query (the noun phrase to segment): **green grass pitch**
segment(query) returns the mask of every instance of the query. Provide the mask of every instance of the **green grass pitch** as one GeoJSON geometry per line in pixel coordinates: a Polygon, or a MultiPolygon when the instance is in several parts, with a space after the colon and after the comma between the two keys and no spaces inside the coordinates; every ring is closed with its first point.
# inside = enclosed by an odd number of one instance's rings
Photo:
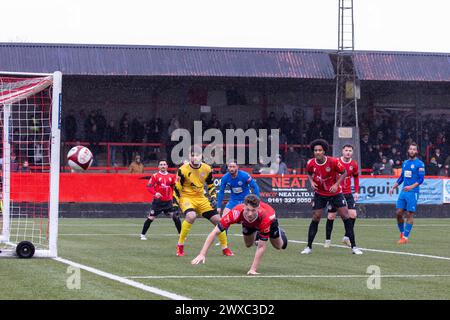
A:
{"type": "MultiPolygon", "coordinates": [[[[59,253],[60,257],[153,287],[196,300],[215,299],[437,299],[450,299],[450,219],[417,219],[411,235],[409,244],[402,246],[397,245],[398,235],[395,219],[358,219],[356,225],[357,245],[362,248],[377,249],[381,251],[365,251],[362,256],[352,255],[350,249],[337,246],[327,249],[323,248],[325,219],[321,221],[312,254],[305,256],[298,253],[304,248],[310,219],[280,219],[280,225],[285,229],[290,242],[286,250],[278,251],[269,246],[258,270],[263,277],[246,276],[254,255],[255,247],[245,248],[238,225],[232,226],[229,232],[230,247],[235,253],[235,257],[223,257],[218,246],[211,247],[204,265],[191,266],[190,262],[199,251],[212,226],[206,219],[198,218],[185,245],[186,257],[175,257],[175,246],[178,238],[172,219],[158,219],[150,227],[147,241],[141,241],[138,237],[145,219],[60,219],[59,232],[59,253]],[[381,272],[380,289],[369,289],[367,268],[372,265],[378,266],[381,272]],[[417,255],[401,255],[401,251],[417,255]]],[[[0,259],[0,299],[168,299],[161,296],[82,270],[79,289],[69,289],[66,284],[68,278],[67,265],[51,259],[0,259]]],[[[340,240],[343,234],[343,223],[336,219],[333,235],[333,244],[341,245],[340,240]]]]}

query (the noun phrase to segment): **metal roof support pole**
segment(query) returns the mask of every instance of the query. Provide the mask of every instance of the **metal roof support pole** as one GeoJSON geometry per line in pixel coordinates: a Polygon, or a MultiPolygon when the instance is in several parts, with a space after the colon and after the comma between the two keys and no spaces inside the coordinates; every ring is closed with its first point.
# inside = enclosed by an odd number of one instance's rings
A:
{"type": "Polygon", "coordinates": [[[333,142],[333,156],[341,156],[342,145],[349,144],[354,145],[354,159],[360,162],[359,141],[358,116],[357,100],[360,98],[360,88],[353,62],[354,48],[354,29],[353,6],[353,0],[338,0],[339,4],[338,17],[338,46],[336,64],[335,116],[333,142]]]}

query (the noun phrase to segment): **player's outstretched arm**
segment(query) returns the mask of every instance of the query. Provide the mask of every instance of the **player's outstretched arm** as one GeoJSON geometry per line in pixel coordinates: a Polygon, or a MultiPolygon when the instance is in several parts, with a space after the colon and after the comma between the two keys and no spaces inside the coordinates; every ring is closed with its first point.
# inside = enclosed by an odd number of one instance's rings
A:
{"type": "Polygon", "coordinates": [[[221,232],[220,230],[216,225],[213,230],[208,236],[198,256],[191,261],[191,264],[195,265],[201,263],[205,263],[206,257],[206,255],[216,236],[218,236],[221,232]]]}
{"type": "Polygon", "coordinates": [[[260,273],[257,273],[257,270],[260,263],[261,259],[265,252],[267,247],[267,241],[260,240],[258,243],[258,247],[257,247],[254,259],[250,269],[247,273],[249,275],[255,275],[260,273]]]}

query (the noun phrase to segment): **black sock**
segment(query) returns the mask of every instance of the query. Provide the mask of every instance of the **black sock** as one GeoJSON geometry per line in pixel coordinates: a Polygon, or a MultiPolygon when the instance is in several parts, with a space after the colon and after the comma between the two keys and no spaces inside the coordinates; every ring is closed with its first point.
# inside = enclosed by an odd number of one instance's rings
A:
{"type": "Polygon", "coordinates": [[[283,241],[282,249],[286,249],[286,248],[288,244],[288,240],[284,230],[280,228],[279,227],[280,232],[280,236],[283,241]]]}
{"type": "Polygon", "coordinates": [[[180,218],[176,215],[173,215],[172,218],[173,222],[174,222],[178,232],[178,234],[180,234],[182,226],[180,218]]]}
{"type": "Polygon", "coordinates": [[[351,245],[352,248],[356,246],[356,244],[353,229],[353,225],[350,218],[345,220],[343,220],[346,233],[345,231],[346,236],[350,239],[351,245]]]}
{"type": "Polygon", "coordinates": [[[316,235],[318,228],[319,221],[316,221],[312,220],[310,226],[309,225],[308,238],[308,247],[312,249],[312,244],[316,235]]]}
{"type": "Polygon", "coordinates": [[[334,220],[327,219],[326,226],[326,240],[330,240],[331,238],[331,236],[333,228],[334,220]]]}
{"type": "Polygon", "coordinates": [[[147,218],[147,219],[144,224],[142,231],[142,233],[140,234],[144,235],[146,234],[152,222],[152,220],[151,220],[147,218]]]}
{"type": "MultiPolygon", "coordinates": [[[[352,230],[354,230],[354,226],[355,224],[356,218],[349,218],[350,222],[351,222],[352,230]]],[[[348,237],[349,237],[346,231],[345,236],[348,237]]],[[[353,232],[354,234],[354,231],[353,232]]]]}

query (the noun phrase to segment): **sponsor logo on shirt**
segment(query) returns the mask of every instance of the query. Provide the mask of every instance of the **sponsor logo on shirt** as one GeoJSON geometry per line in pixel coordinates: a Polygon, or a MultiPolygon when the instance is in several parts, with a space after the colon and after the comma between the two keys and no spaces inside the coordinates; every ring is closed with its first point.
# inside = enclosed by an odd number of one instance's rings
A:
{"type": "Polygon", "coordinates": [[[236,188],[232,188],[233,193],[239,193],[243,192],[243,189],[240,187],[234,187],[236,188]]]}

